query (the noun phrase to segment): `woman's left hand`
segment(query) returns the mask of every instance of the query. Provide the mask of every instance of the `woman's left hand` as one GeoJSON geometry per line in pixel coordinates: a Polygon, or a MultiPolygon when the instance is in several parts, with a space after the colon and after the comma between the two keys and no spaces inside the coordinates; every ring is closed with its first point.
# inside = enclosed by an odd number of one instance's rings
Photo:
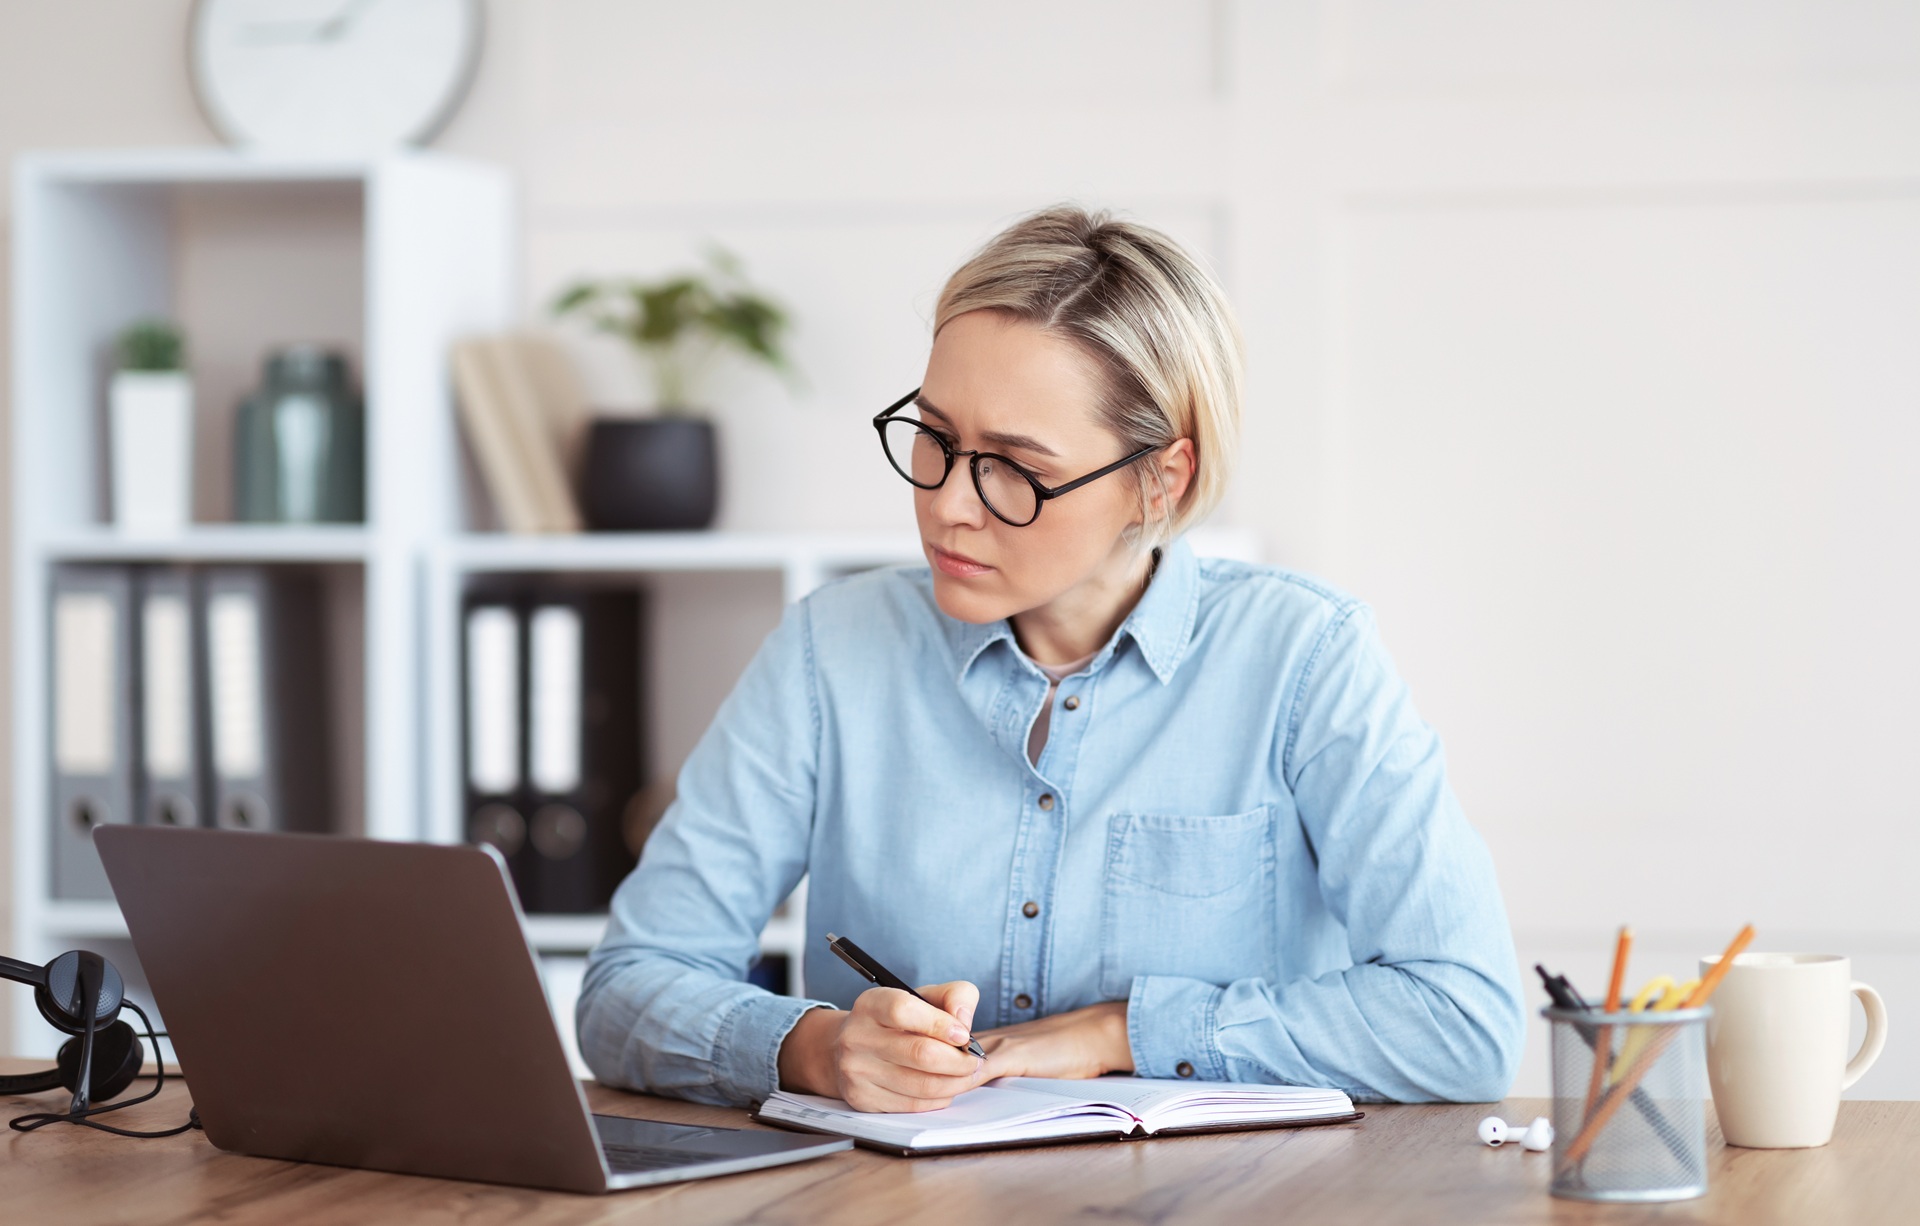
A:
{"type": "Polygon", "coordinates": [[[1131,1072],[1133,1065],[1127,1030],[1127,1001],[1114,1001],[975,1034],[987,1053],[987,1072],[992,1076],[1030,1076],[1070,1079],[1090,1078],[1113,1072],[1131,1072]]]}

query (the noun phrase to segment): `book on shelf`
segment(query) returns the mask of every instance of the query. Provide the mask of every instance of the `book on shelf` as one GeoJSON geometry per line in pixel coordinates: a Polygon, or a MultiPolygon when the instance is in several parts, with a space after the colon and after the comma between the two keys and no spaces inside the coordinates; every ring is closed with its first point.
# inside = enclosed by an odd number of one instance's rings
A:
{"type": "Polygon", "coordinates": [[[469,337],[455,343],[451,351],[452,372],[461,421],[483,481],[506,531],[517,533],[567,533],[581,531],[583,522],[568,470],[570,439],[578,433],[579,397],[567,385],[559,362],[539,338],[516,334],[469,337]]]}
{"type": "Polygon", "coordinates": [[[947,1108],[917,1113],[860,1113],[841,1100],[777,1090],[755,1113],[755,1120],[783,1127],[849,1137],[862,1146],[905,1156],[1059,1143],[1345,1123],[1362,1119],[1346,1093],[1309,1087],[1151,1079],[1127,1076],[1076,1080],[1005,1076],[957,1097],[947,1108]]]}

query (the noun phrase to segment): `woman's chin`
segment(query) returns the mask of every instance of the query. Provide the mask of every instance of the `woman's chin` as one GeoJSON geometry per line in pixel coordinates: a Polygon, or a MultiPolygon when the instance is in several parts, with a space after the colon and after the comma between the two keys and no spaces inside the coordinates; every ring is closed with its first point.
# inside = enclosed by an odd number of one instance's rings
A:
{"type": "Polygon", "coordinates": [[[958,579],[947,575],[935,568],[932,572],[934,594],[936,602],[943,613],[958,620],[978,624],[984,624],[1004,619],[1013,612],[1005,598],[982,591],[979,580],[958,579]]]}

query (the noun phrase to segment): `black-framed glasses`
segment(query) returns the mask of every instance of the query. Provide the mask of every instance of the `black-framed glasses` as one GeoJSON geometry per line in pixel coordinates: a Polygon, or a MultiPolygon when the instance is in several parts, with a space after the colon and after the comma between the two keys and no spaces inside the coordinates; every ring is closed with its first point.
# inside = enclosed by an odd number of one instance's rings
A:
{"type": "Polygon", "coordinates": [[[1111,464],[1059,486],[1048,487],[1013,460],[996,453],[957,449],[949,439],[917,418],[898,415],[915,402],[921,389],[917,388],[875,416],[873,422],[891,466],[914,487],[931,491],[943,485],[958,458],[967,456],[974,487],[986,508],[1008,526],[1027,526],[1037,518],[1042,504],[1122,469],[1159,449],[1156,445],[1145,447],[1111,464]]]}

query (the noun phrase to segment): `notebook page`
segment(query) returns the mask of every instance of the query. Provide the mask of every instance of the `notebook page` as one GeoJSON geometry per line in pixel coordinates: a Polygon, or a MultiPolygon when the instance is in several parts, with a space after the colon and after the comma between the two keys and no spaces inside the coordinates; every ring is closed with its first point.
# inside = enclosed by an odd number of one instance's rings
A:
{"type": "Polygon", "coordinates": [[[959,1096],[950,1107],[921,1113],[872,1113],[856,1111],[841,1100],[779,1091],[769,1097],[760,1109],[761,1116],[890,1145],[923,1148],[1076,1135],[1094,1135],[1130,1132],[1137,1122],[1131,1115],[1111,1105],[1064,1101],[1062,1096],[990,1084],[959,1096]]]}
{"type": "Polygon", "coordinates": [[[1080,1100],[1112,1103],[1139,1117],[1149,1132],[1159,1128],[1292,1120],[1349,1114],[1353,1109],[1350,1097],[1339,1091],[1319,1088],[1239,1083],[1196,1083],[1188,1080],[1105,1077],[1091,1080],[1028,1078],[1002,1078],[988,1084],[992,1087],[1015,1088],[1080,1100]]]}

